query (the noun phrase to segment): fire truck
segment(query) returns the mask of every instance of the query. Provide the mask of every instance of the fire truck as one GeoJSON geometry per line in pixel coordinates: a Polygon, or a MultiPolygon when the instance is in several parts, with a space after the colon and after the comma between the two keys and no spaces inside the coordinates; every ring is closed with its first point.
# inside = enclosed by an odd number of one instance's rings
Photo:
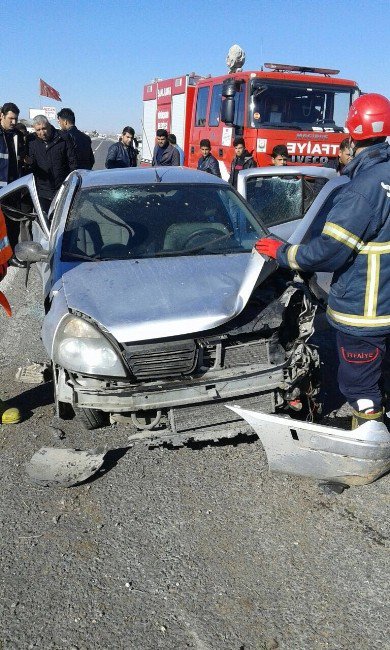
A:
{"type": "Polygon", "coordinates": [[[340,142],[346,137],[344,122],[351,103],[360,93],[357,82],[337,77],[339,70],[269,63],[265,63],[260,71],[239,71],[216,77],[201,77],[193,73],[165,80],[157,80],[144,86],[143,101],[143,140],[142,165],[151,165],[156,130],[161,127],[176,135],[178,145],[185,151],[185,166],[196,167],[200,155],[199,144],[204,137],[210,140],[213,154],[219,161],[222,177],[227,179],[234,154],[233,141],[236,136],[244,137],[247,150],[252,153],[259,167],[271,165],[271,154],[274,146],[280,144],[287,146],[291,164],[307,164],[322,165],[337,156],[340,142]]]}

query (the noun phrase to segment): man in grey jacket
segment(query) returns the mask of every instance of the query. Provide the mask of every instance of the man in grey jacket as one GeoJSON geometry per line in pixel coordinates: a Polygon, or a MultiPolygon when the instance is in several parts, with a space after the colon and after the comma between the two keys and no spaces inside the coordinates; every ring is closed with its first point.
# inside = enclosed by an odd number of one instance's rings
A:
{"type": "Polygon", "coordinates": [[[157,129],[156,136],[157,143],[154,149],[152,162],[152,166],[180,166],[180,155],[178,150],[174,146],[169,143],[168,136],[168,132],[164,129],[157,129]]]}

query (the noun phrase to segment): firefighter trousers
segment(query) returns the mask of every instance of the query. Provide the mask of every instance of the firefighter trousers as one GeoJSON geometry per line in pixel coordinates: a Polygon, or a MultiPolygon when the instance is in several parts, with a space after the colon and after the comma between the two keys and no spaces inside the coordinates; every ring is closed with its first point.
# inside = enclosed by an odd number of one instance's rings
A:
{"type": "Polygon", "coordinates": [[[383,390],[387,389],[386,377],[390,366],[388,356],[390,349],[390,335],[366,337],[355,336],[337,331],[337,346],[339,358],[338,380],[340,391],[351,405],[358,411],[356,404],[359,399],[372,400],[375,412],[381,410],[383,401],[383,390]]]}

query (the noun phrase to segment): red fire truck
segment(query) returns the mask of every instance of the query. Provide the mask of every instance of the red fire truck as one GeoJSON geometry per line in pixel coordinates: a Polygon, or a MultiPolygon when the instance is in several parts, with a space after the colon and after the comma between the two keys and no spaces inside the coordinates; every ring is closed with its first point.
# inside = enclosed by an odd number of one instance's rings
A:
{"type": "Polygon", "coordinates": [[[271,153],[274,145],[286,144],[292,164],[324,164],[337,155],[340,142],[345,138],[344,122],[350,105],[359,94],[357,82],[336,77],[338,70],[304,67],[271,63],[266,63],[261,70],[230,73],[217,77],[201,78],[194,73],[171,79],[154,81],[144,87],[143,106],[143,141],[142,164],[147,165],[151,163],[156,129],[163,128],[176,135],[178,144],[185,151],[185,165],[195,168],[200,155],[199,144],[202,138],[210,139],[213,153],[219,161],[222,177],[227,179],[234,152],[232,144],[235,136],[244,136],[247,150],[252,152],[259,166],[271,165],[271,153]]]}

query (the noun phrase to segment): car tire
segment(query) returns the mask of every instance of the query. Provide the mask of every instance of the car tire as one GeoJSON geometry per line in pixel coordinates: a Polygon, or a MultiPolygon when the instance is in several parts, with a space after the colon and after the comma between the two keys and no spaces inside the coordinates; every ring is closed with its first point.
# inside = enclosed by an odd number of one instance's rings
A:
{"type": "Polygon", "coordinates": [[[87,430],[91,430],[103,427],[109,424],[109,414],[97,409],[81,408],[76,408],[76,415],[82,424],[87,430]]]}

